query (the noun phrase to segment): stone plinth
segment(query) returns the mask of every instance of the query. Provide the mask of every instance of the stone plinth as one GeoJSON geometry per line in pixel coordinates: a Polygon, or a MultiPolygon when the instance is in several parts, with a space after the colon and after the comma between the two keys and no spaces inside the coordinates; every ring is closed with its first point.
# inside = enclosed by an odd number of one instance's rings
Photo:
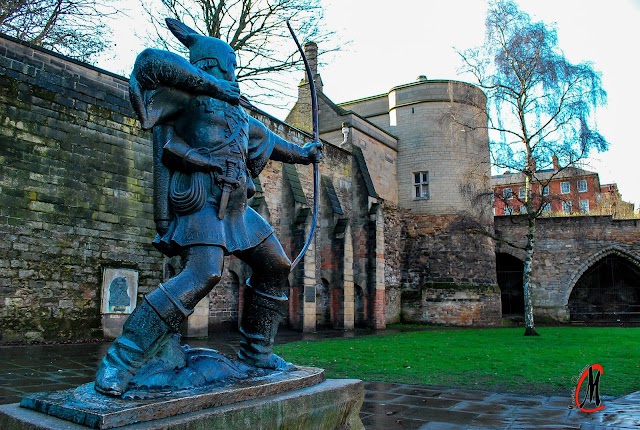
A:
{"type": "MultiPolygon", "coordinates": [[[[358,415],[364,398],[364,387],[360,380],[327,380],[319,384],[304,388],[227,405],[214,407],[151,421],[121,426],[119,429],[144,430],[158,429],[201,430],[290,429],[351,430],[364,428],[358,415]]],[[[87,427],[21,407],[17,404],[0,406],[0,428],[4,430],[81,430],[87,427]]]]}

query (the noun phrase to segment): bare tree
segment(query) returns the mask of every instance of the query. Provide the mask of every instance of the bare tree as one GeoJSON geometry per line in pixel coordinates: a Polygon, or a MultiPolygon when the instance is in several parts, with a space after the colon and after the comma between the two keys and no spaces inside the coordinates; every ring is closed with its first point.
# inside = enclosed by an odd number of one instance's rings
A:
{"type": "MultiPolygon", "coordinates": [[[[489,6],[486,21],[486,38],[484,46],[459,52],[463,62],[463,71],[472,74],[487,96],[489,138],[493,165],[498,168],[520,173],[524,180],[525,188],[523,195],[518,196],[524,209],[520,216],[526,219],[528,230],[526,237],[523,282],[525,306],[525,335],[538,335],[534,324],[530,282],[533,264],[536,235],[536,220],[544,214],[552,196],[544,195],[543,189],[557,176],[578,165],[594,149],[602,151],[607,149],[608,143],[595,129],[593,117],[596,108],[605,104],[607,95],[602,88],[600,76],[589,63],[571,64],[559,48],[556,30],[542,22],[535,22],[511,0],[495,0],[489,6]],[[548,173],[555,157],[559,166],[552,175],[548,173]]],[[[511,196],[495,196],[501,198],[511,196]]]]}
{"type": "Polygon", "coordinates": [[[106,24],[101,21],[105,16],[116,13],[114,9],[109,6],[110,0],[0,0],[0,32],[16,38],[51,50],[85,62],[92,62],[98,54],[107,49],[111,45],[106,24]]]}
{"type": "Polygon", "coordinates": [[[159,0],[162,6],[158,7],[157,2],[143,4],[155,29],[156,34],[152,36],[152,42],[166,49],[180,51],[184,50],[166,30],[164,19],[168,17],[177,19],[206,35],[224,40],[238,53],[239,65],[236,71],[238,81],[243,82],[245,86],[244,92],[250,97],[264,104],[278,105],[272,97],[274,93],[286,96],[291,86],[287,82],[288,74],[302,69],[302,62],[285,24],[288,19],[301,40],[321,42],[319,57],[330,51],[338,50],[338,46],[329,46],[334,33],[324,29],[322,24],[323,10],[319,0],[159,0]]]}

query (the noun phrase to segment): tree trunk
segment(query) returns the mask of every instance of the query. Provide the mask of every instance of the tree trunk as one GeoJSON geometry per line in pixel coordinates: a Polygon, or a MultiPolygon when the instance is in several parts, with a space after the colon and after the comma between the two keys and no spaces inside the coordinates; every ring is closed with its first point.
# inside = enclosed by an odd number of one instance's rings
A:
{"type": "Polygon", "coordinates": [[[525,336],[539,336],[535,329],[531,291],[531,286],[530,282],[532,269],[532,262],[534,253],[535,233],[535,218],[529,216],[528,223],[527,242],[525,250],[526,251],[523,270],[523,282],[524,306],[525,336]]]}

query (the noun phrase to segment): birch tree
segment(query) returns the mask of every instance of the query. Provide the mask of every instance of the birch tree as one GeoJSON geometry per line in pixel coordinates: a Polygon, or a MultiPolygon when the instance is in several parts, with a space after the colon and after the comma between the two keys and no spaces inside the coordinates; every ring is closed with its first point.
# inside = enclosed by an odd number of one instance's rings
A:
{"type": "Polygon", "coordinates": [[[609,144],[597,130],[594,119],[596,109],[606,103],[606,94],[602,87],[600,74],[587,62],[576,64],[569,61],[559,47],[556,29],[542,22],[535,22],[511,0],[491,1],[487,14],[485,42],[483,46],[458,52],[463,62],[463,71],[471,74],[486,94],[490,147],[494,168],[520,173],[524,177],[525,193],[519,198],[526,209],[522,214],[527,224],[523,280],[525,318],[525,335],[538,335],[535,328],[532,300],[531,274],[535,263],[536,220],[544,214],[550,199],[542,191],[554,177],[547,173],[555,158],[559,172],[580,165],[592,150],[605,151],[609,144]]]}

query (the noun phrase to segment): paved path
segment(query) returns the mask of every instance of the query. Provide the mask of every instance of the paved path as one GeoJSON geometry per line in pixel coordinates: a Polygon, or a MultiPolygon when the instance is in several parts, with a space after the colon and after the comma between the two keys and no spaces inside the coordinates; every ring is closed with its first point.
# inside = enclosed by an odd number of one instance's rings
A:
{"type": "MultiPolygon", "coordinates": [[[[605,410],[591,414],[586,414],[571,406],[570,393],[565,397],[514,394],[366,381],[365,385],[366,393],[361,414],[366,430],[389,429],[479,429],[581,429],[585,430],[606,429],[638,429],[640,425],[640,393],[616,399],[605,399],[605,410]]],[[[98,362],[108,347],[106,343],[0,347],[0,404],[18,402],[25,393],[73,388],[93,379],[98,362]]],[[[291,332],[282,332],[278,338],[278,342],[336,336],[342,336],[344,332],[325,332],[312,335],[307,335],[291,332]]],[[[227,338],[215,342],[214,347],[223,353],[232,354],[237,350],[238,335],[229,334],[227,338]]],[[[203,346],[205,342],[187,342],[193,346],[203,346]]]]}

